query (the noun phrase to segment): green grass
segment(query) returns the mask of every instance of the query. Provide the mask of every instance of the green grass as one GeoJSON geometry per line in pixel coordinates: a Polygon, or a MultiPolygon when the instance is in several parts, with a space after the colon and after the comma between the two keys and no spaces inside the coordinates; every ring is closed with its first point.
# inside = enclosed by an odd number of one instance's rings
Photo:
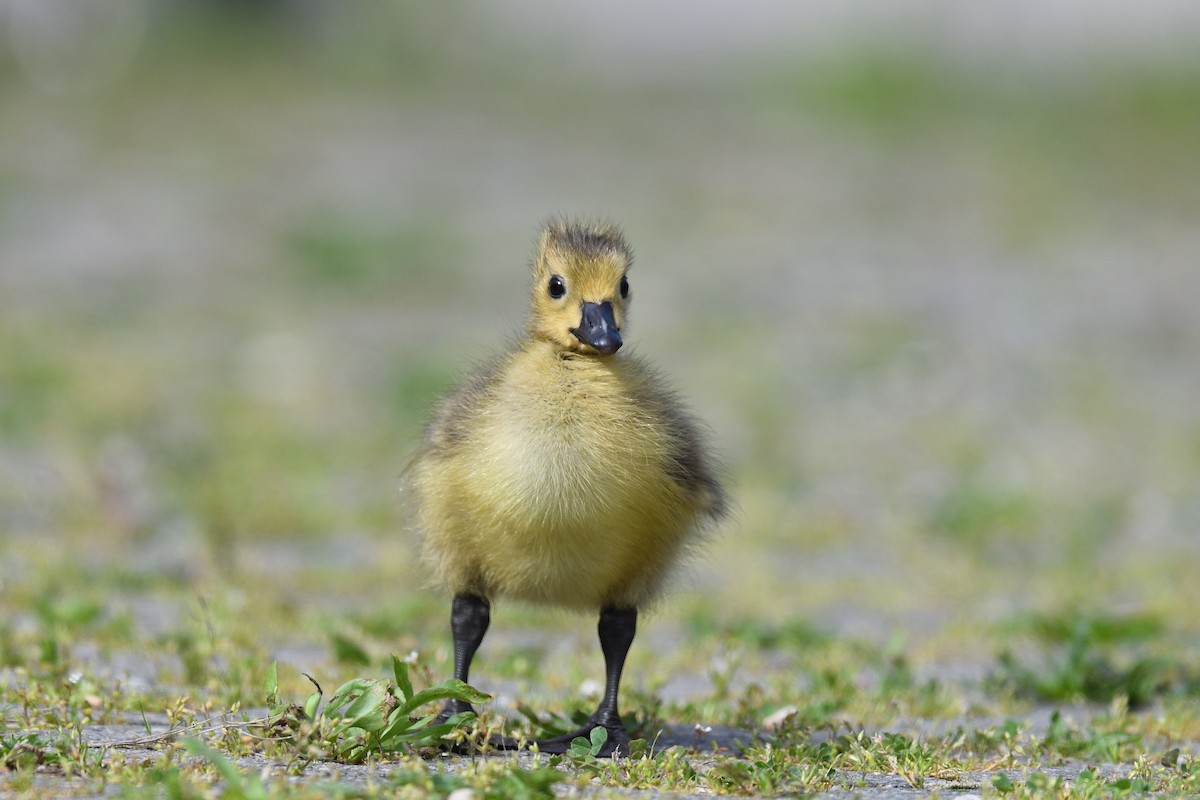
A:
{"type": "Polygon", "coordinates": [[[1165,695],[1194,692],[1200,683],[1193,667],[1174,654],[1155,653],[1151,646],[1161,638],[1166,626],[1160,619],[1144,616],[1127,618],[1095,617],[1079,614],[1035,616],[1021,620],[1015,630],[1032,636],[1043,651],[1041,660],[1033,666],[1024,665],[1010,650],[1002,651],[997,681],[1019,692],[1045,702],[1112,701],[1120,697],[1134,707],[1145,707],[1165,695]]]}
{"type": "MultiPolygon", "coordinates": [[[[179,679],[194,687],[195,696],[179,696],[168,689],[131,691],[73,668],[67,643],[59,647],[9,634],[22,666],[10,670],[1,696],[7,732],[0,744],[0,761],[9,787],[29,786],[34,774],[62,774],[92,787],[109,781],[132,789],[165,781],[186,796],[208,796],[213,778],[236,797],[283,796],[286,785],[237,767],[238,759],[265,758],[281,774],[303,775],[308,766],[325,760],[392,764],[388,778],[373,786],[308,784],[312,796],[372,796],[402,783],[433,794],[464,785],[487,792],[524,791],[540,797],[554,781],[579,781],[662,791],[773,794],[862,786],[867,775],[888,776],[918,789],[939,782],[1001,793],[1046,791],[1063,779],[1041,772],[1069,760],[1092,765],[1129,765],[1123,777],[1078,777],[1078,796],[1123,796],[1145,790],[1188,792],[1198,787],[1194,755],[1180,750],[1200,732],[1194,695],[1164,686],[1158,712],[1130,711],[1128,695],[1114,695],[1113,709],[1079,725],[1055,711],[1045,731],[1032,731],[1013,719],[998,727],[963,720],[964,693],[972,687],[916,679],[896,645],[881,653],[862,643],[821,636],[821,646],[797,651],[774,636],[747,639],[737,622],[715,637],[738,650],[739,668],[762,667],[759,660],[793,652],[794,665],[777,679],[734,686],[715,677],[710,695],[678,703],[628,692],[625,714],[638,741],[629,760],[597,760],[598,742],[583,742],[564,757],[487,760],[450,777],[419,757],[437,737],[420,713],[398,728],[420,704],[460,691],[449,684],[431,685],[437,670],[417,661],[414,674],[428,689],[418,694],[410,682],[408,665],[393,657],[390,680],[362,676],[348,681],[327,700],[310,684],[304,702],[289,703],[302,676],[256,663],[216,665],[205,644],[192,643],[202,664],[193,671],[184,657],[179,679]],[[772,712],[797,701],[786,724],[733,753],[655,746],[654,732],[663,721],[700,719],[710,724],[755,727],[772,712]],[[177,734],[146,739],[162,756],[139,767],[123,759],[121,747],[89,745],[83,735],[86,726],[140,718],[149,710],[177,734]],[[904,728],[919,720],[943,725],[945,733],[906,733],[904,728]],[[268,708],[267,716],[252,716],[238,710],[245,706],[268,708]]],[[[48,609],[39,624],[60,634],[73,627],[75,647],[95,620],[94,606],[48,609]]],[[[545,736],[575,726],[588,711],[582,704],[559,720],[528,709],[528,718],[507,731],[516,736],[545,736]]],[[[1158,625],[1099,623],[1091,628],[1144,643],[1162,636],[1158,625]]],[[[987,702],[991,711],[1020,715],[1022,706],[1000,692],[987,702]]],[[[709,631],[683,644],[689,653],[702,653],[715,636],[709,631]]],[[[373,666],[356,662],[333,670],[373,673],[373,666]]]]}
{"type": "MultiPolygon", "coordinates": [[[[0,59],[0,792],[40,796],[437,797],[468,788],[478,797],[549,798],[557,788],[770,796],[891,787],[998,797],[1120,797],[1200,794],[1200,597],[1194,563],[1200,459],[1194,356],[1200,333],[1190,302],[1200,75],[1195,64],[1081,64],[990,72],[920,48],[864,46],[818,57],[802,53],[677,80],[614,83],[550,41],[535,53],[494,39],[470,9],[358,11],[328,27],[281,21],[269,11],[227,18],[212,4],[162,15],[135,71],[93,95],[63,100],[37,94],[12,59],[0,59]],[[427,714],[391,713],[450,675],[449,605],[432,591],[409,539],[397,484],[434,400],[522,323],[529,238],[542,215],[579,208],[620,218],[638,249],[633,337],[712,424],[738,511],[681,577],[679,589],[640,621],[621,704],[637,740],[632,758],[609,762],[586,740],[565,756],[441,757],[429,746],[427,714]],[[732,726],[748,732],[741,751],[669,745],[655,737],[664,726],[732,726]]],[[[592,619],[499,604],[472,677],[497,698],[470,729],[533,738],[575,728],[595,704],[581,691],[603,674],[592,619]]]]}

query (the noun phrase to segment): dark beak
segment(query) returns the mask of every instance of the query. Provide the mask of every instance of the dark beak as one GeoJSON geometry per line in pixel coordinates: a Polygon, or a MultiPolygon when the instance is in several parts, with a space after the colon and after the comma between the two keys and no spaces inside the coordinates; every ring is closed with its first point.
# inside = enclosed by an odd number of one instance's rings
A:
{"type": "Polygon", "coordinates": [[[616,352],[623,343],[613,315],[611,302],[606,301],[602,303],[583,302],[582,307],[582,318],[579,327],[570,331],[581,342],[590,346],[603,355],[610,355],[616,352]]]}

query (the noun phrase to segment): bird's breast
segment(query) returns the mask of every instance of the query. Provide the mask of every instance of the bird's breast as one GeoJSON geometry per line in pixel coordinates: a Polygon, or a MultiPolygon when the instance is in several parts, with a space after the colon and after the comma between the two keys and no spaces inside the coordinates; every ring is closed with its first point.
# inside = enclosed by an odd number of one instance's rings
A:
{"type": "Polygon", "coordinates": [[[479,450],[486,460],[493,503],[519,528],[550,533],[568,529],[589,529],[596,525],[628,525],[627,515],[643,515],[646,508],[663,502],[673,483],[663,468],[664,427],[626,391],[619,374],[597,365],[578,374],[569,368],[549,369],[517,369],[499,385],[486,440],[479,450]]]}
{"type": "Polygon", "coordinates": [[[672,425],[661,399],[645,389],[640,372],[624,373],[617,359],[568,362],[521,350],[501,368],[461,421],[447,448],[428,458],[418,478],[429,529],[448,573],[462,576],[455,586],[480,586],[494,595],[583,608],[614,602],[635,603],[649,594],[678,555],[697,515],[694,499],[672,471],[672,425]]]}

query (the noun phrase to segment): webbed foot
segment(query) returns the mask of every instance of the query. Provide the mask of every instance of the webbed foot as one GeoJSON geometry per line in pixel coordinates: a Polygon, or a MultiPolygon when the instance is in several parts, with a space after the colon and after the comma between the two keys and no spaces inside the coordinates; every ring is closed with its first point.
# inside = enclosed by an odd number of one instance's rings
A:
{"type": "Polygon", "coordinates": [[[607,731],[607,738],[596,756],[600,758],[607,758],[616,755],[628,755],[630,738],[620,721],[606,723],[590,720],[575,730],[549,738],[536,741],[539,751],[544,753],[559,754],[568,752],[576,738],[582,738],[590,742],[593,729],[602,728],[607,731]]]}

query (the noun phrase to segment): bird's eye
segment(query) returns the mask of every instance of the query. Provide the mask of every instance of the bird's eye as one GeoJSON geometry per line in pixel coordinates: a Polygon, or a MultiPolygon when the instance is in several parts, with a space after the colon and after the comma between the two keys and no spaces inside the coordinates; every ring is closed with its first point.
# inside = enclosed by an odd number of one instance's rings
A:
{"type": "Polygon", "coordinates": [[[623,276],[620,283],[619,291],[622,298],[627,298],[629,291],[629,284],[627,278],[623,276]]]}
{"type": "Polygon", "coordinates": [[[562,277],[555,275],[550,278],[548,286],[548,291],[550,296],[555,299],[560,299],[565,295],[566,291],[565,283],[562,277]]]}

